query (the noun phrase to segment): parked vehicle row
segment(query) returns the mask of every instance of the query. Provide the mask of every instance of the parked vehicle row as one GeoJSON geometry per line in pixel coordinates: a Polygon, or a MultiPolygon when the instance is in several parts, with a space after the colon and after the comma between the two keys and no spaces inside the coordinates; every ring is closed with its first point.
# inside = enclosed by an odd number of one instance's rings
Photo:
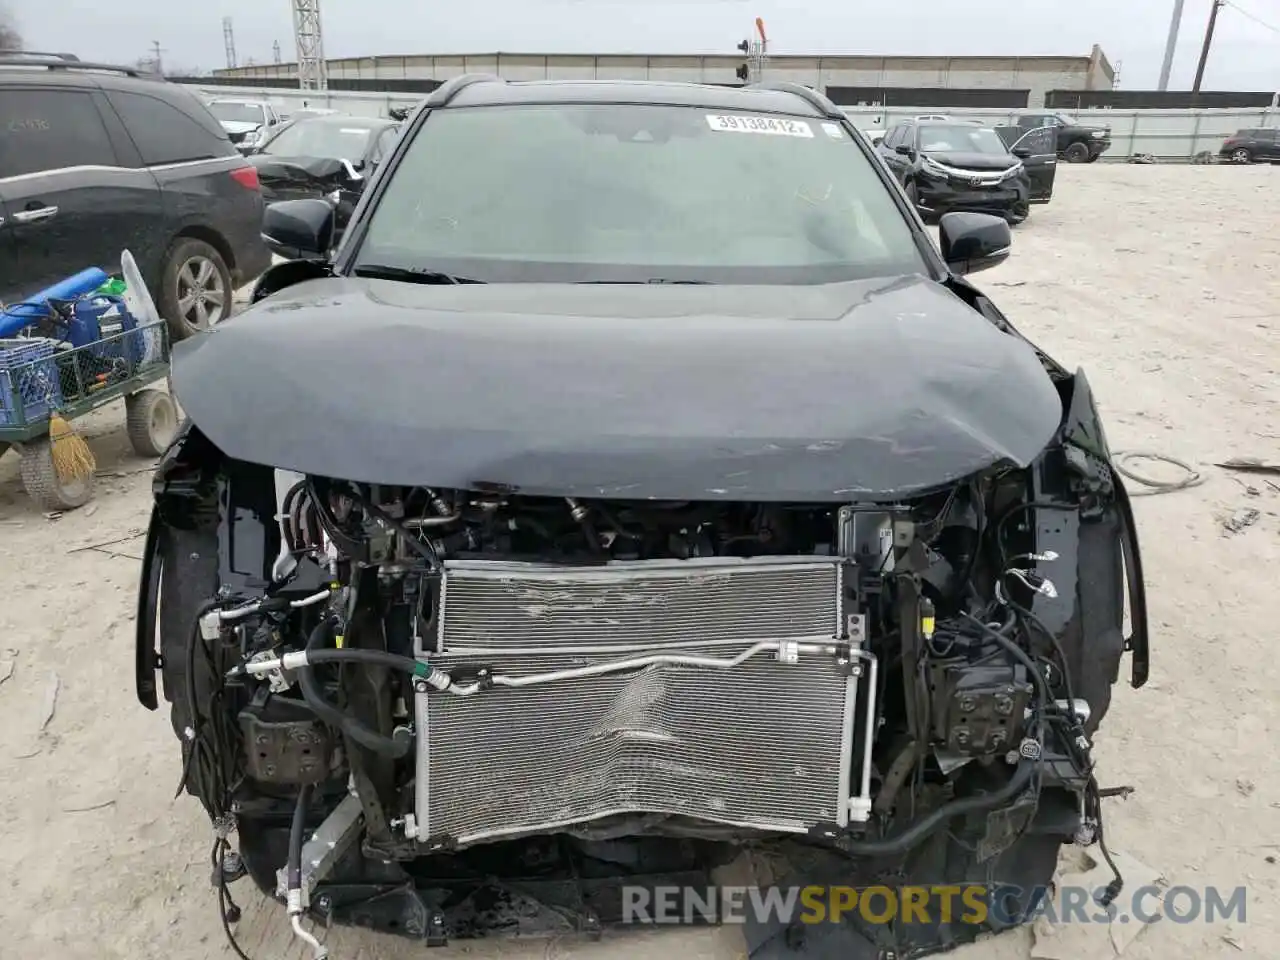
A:
{"type": "Polygon", "coordinates": [[[59,56],[19,53],[0,53],[0,223],[0,302],[14,304],[88,267],[119,264],[122,246],[129,248],[174,339],[181,339],[228,316],[234,289],[256,278],[271,262],[260,235],[264,202],[257,171],[233,146],[225,129],[189,89],[128,68],[88,63],[59,56]]]}

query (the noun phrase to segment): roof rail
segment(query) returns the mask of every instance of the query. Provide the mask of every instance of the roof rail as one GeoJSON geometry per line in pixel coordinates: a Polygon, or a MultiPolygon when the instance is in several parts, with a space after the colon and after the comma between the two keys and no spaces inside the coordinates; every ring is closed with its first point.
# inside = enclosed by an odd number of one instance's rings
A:
{"type": "Polygon", "coordinates": [[[465,88],[476,83],[485,82],[505,82],[502,78],[494,74],[474,73],[468,73],[449,79],[426,97],[426,104],[428,108],[445,106],[460,92],[465,88]]]}
{"type": "Polygon", "coordinates": [[[6,50],[0,52],[0,54],[7,56],[16,56],[42,58],[50,58],[65,61],[79,62],[79,57],[70,53],[18,50],[6,50]]]}
{"type": "Polygon", "coordinates": [[[43,53],[20,51],[0,51],[0,66],[20,66],[53,70],[70,70],[103,71],[119,73],[132,77],[151,77],[162,79],[159,75],[145,74],[137,69],[118,65],[86,62],[71,54],[43,53]]]}
{"type": "Polygon", "coordinates": [[[800,97],[814,107],[825,117],[832,119],[844,119],[844,113],[829,99],[824,95],[813,89],[802,84],[790,81],[765,81],[749,84],[751,88],[781,92],[786,92],[800,97]]]}

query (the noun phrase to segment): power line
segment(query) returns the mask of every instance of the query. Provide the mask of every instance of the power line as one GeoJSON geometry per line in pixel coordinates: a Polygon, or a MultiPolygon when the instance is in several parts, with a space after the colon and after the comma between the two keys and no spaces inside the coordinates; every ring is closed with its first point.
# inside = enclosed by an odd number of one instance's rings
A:
{"type": "Polygon", "coordinates": [[[1265,21],[1239,6],[1231,0],[1224,0],[1225,4],[1235,10],[1236,12],[1259,25],[1277,34],[1280,34],[1280,28],[1272,24],[1265,21]]]}

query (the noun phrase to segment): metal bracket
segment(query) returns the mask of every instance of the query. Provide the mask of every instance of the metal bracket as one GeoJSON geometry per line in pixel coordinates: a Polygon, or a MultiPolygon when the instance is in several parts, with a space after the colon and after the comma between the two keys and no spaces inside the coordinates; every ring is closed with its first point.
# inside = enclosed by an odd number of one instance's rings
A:
{"type": "MultiPolygon", "coordinates": [[[[317,885],[327,877],[337,862],[351,846],[359,835],[363,824],[362,805],[357,797],[348,794],[335,808],[304,844],[301,853],[301,896],[304,909],[309,908],[312,895],[317,885]]],[[[286,869],[282,868],[277,871],[277,896],[284,898],[287,894],[286,869]]]]}

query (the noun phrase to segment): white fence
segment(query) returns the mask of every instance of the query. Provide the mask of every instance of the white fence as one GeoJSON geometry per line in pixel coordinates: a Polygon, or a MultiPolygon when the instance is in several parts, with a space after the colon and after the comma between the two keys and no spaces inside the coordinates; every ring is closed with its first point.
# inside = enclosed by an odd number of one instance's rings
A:
{"type": "MultiPolygon", "coordinates": [[[[1102,160],[1123,160],[1136,154],[1150,154],[1161,159],[1185,161],[1204,151],[1216,154],[1225,138],[1243,128],[1280,127],[1280,108],[1274,105],[1266,108],[1240,109],[1189,109],[1167,110],[1095,109],[1069,112],[1084,124],[1110,126],[1113,146],[1102,160]]],[[[297,89],[211,86],[194,88],[204,96],[269,100],[286,114],[306,106],[334,109],[359,116],[386,116],[391,108],[413,106],[422,100],[418,95],[338,91],[302,91],[297,89]]],[[[994,123],[1010,123],[1019,111],[992,111],[971,109],[887,108],[868,106],[849,106],[842,108],[860,130],[887,128],[901,119],[925,113],[939,113],[994,123]]]]}

